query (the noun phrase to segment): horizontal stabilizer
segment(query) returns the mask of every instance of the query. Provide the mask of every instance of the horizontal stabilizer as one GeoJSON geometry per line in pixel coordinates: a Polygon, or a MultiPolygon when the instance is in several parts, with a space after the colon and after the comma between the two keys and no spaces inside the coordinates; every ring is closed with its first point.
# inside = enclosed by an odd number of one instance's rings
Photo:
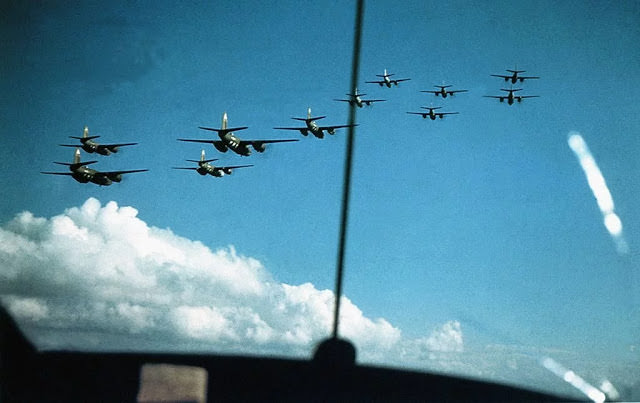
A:
{"type": "Polygon", "coordinates": [[[203,127],[197,127],[200,129],[218,132],[219,133],[225,133],[247,129],[249,127],[244,127],[230,128],[222,129],[203,127]]]}
{"type": "Polygon", "coordinates": [[[69,136],[70,138],[82,140],[88,140],[97,138],[101,137],[99,135],[96,135],[92,136],[83,137],[73,136],[69,136]]]}

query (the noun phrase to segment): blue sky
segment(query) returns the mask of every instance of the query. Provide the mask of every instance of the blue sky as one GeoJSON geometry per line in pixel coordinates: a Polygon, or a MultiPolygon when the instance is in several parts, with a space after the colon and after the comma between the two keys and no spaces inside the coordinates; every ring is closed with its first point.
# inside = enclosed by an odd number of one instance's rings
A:
{"type": "MultiPolygon", "coordinates": [[[[377,343],[424,342],[429,352],[441,335],[457,354],[478,355],[490,346],[512,345],[561,351],[585,366],[596,361],[619,369],[639,362],[640,175],[640,119],[635,98],[640,89],[640,2],[561,2],[378,2],[365,5],[359,90],[388,101],[358,111],[344,292],[368,324],[385,336],[362,343],[375,351],[377,343]],[[566,139],[571,130],[580,132],[603,174],[622,224],[628,252],[617,251],[582,169],[566,139]],[[523,82],[523,94],[541,96],[510,106],[482,95],[497,95],[509,85],[491,75],[516,67],[542,78],[523,82]],[[391,90],[363,83],[386,69],[410,80],[391,90]],[[404,113],[435,105],[459,113],[434,122],[404,113]],[[445,99],[421,92],[438,83],[470,91],[445,99]]],[[[346,124],[348,106],[335,100],[349,91],[354,13],[353,2],[223,2],[170,2],[103,4],[95,2],[3,6],[0,111],[0,154],[2,165],[0,215],[5,241],[36,243],[38,253],[61,244],[57,223],[69,219],[107,238],[96,210],[122,217],[122,228],[146,226],[156,236],[194,247],[200,244],[216,253],[244,262],[258,280],[294,286],[310,301],[323,301],[333,286],[346,133],[342,130],[321,140],[271,128],[298,124],[289,117],[305,115],[308,106],[328,124],[346,124]],[[237,135],[249,139],[300,138],[298,143],[279,144],[246,158],[205,147],[207,157],[226,165],[255,164],[220,179],[170,169],[200,156],[200,145],[175,141],[179,137],[208,138],[197,126],[218,127],[225,110],[231,126],[249,126],[237,135]],[[109,157],[98,156],[95,168],[106,170],[149,168],[149,172],[127,176],[122,183],[104,188],[38,172],[62,169],[52,161],[70,161],[74,150],[56,146],[80,135],[85,124],[105,142],[140,142],[109,157]],[[47,226],[32,218],[14,218],[23,211],[47,219],[47,226]]],[[[14,308],[48,303],[50,310],[22,321],[38,335],[51,334],[43,313],[55,311],[50,295],[31,295],[17,271],[34,269],[6,247],[2,256],[6,268],[3,301],[14,308]]],[[[427,369],[435,362],[394,362],[375,356],[368,359],[427,369]]],[[[43,284],[58,284],[66,274],[36,275],[43,284]]],[[[241,298],[227,305],[225,320],[243,322],[229,313],[246,301],[241,298]]],[[[217,302],[198,301],[199,312],[207,318],[217,302]]],[[[215,339],[204,347],[217,351],[232,347],[215,339]]],[[[301,341],[294,353],[307,355],[313,343],[301,341]]],[[[467,374],[468,367],[435,367],[467,374]]],[[[291,353],[283,344],[268,351],[291,353]]],[[[123,243],[103,248],[117,254],[123,243]]],[[[61,260],[40,262],[55,268],[61,260]]],[[[614,376],[602,370],[594,378],[614,376]]],[[[113,281],[135,282],[126,276],[113,281]]]]}

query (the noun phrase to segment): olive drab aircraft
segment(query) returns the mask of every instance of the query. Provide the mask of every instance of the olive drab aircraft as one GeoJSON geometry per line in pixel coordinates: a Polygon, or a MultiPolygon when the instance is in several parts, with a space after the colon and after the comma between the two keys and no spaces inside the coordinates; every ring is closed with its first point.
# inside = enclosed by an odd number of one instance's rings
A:
{"type": "Polygon", "coordinates": [[[212,144],[217,150],[224,153],[229,149],[238,154],[244,156],[249,156],[251,153],[250,145],[256,151],[260,153],[265,151],[266,147],[266,144],[272,143],[289,142],[298,141],[298,139],[263,140],[242,140],[236,137],[232,132],[246,129],[249,127],[244,127],[228,128],[228,119],[226,111],[222,118],[222,125],[221,129],[205,127],[198,127],[201,129],[216,132],[221,140],[180,139],[177,139],[180,141],[212,144]]]}
{"type": "Polygon", "coordinates": [[[73,161],[73,163],[53,162],[60,165],[65,165],[69,167],[70,172],[40,172],[43,174],[72,176],[77,182],[84,183],[92,182],[93,183],[102,186],[106,186],[110,185],[114,182],[121,182],[123,173],[124,174],[148,171],[148,169],[109,171],[102,172],[86,167],[86,165],[95,163],[98,161],[91,161],[81,162],[80,157],[80,149],[76,148],[73,161]]]}
{"type": "Polygon", "coordinates": [[[384,69],[384,74],[380,75],[376,74],[377,77],[381,77],[382,79],[383,80],[366,81],[366,83],[370,83],[379,84],[380,88],[381,87],[385,84],[387,88],[391,88],[392,84],[398,87],[398,83],[401,82],[411,80],[410,78],[396,79],[391,79],[390,77],[394,76],[394,74],[388,74],[386,69],[384,69]]]}
{"type": "Polygon", "coordinates": [[[436,96],[442,96],[442,98],[446,98],[449,95],[453,96],[454,94],[462,92],[466,92],[469,90],[446,90],[453,85],[434,85],[434,87],[439,88],[441,89],[437,90],[421,90],[420,92],[428,93],[432,93],[436,96]]]}
{"type": "Polygon", "coordinates": [[[521,88],[517,89],[501,89],[501,91],[509,92],[507,93],[509,94],[500,96],[485,95],[484,97],[493,98],[499,99],[500,102],[507,100],[508,105],[512,105],[516,100],[519,104],[524,98],[531,98],[540,97],[537,95],[514,95],[514,92],[520,91],[523,89],[521,88]]]}
{"type": "Polygon", "coordinates": [[[511,81],[512,85],[517,83],[517,81],[524,82],[524,80],[531,79],[538,79],[541,77],[533,76],[522,76],[518,74],[523,73],[526,71],[524,70],[519,70],[513,69],[515,70],[506,69],[507,73],[508,72],[512,74],[508,75],[491,74],[491,76],[503,78],[505,82],[511,81]]]}
{"type": "MultiPolygon", "coordinates": [[[[101,136],[96,135],[92,136],[89,136],[89,129],[85,126],[82,137],[72,136],[68,136],[71,138],[80,140],[81,144],[80,147],[88,153],[97,153],[106,156],[118,152],[119,147],[135,145],[139,143],[128,143],[106,144],[100,144],[92,140],[101,136]]],[[[69,147],[77,147],[80,145],[60,144],[60,146],[69,147]]]]}
{"type": "Polygon", "coordinates": [[[187,159],[186,161],[190,162],[194,162],[198,164],[198,167],[173,167],[173,169],[186,170],[194,170],[198,173],[203,176],[207,175],[211,175],[215,177],[221,177],[225,175],[232,175],[232,170],[238,168],[251,167],[254,165],[241,165],[221,167],[214,166],[209,163],[213,161],[217,161],[217,159],[205,159],[205,152],[204,148],[201,152],[200,160],[195,160],[187,159]]]}
{"type": "Polygon", "coordinates": [[[299,131],[303,136],[307,136],[309,132],[313,134],[316,138],[323,139],[325,130],[330,135],[335,134],[335,130],[341,128],[351,127],[357,125],[351,125],[347,124],[345,125],[323,126],[319,126],[316,121],[324,118],[327,116],[322,116],[312,117],[311,112],[311,108],[308,108],[307,116],[306,118],[292,117],[291,119],[305,122],[306,127],[276,127],[273,129],[288,130],[295,130],[299,131]]]}
{"type": "Polygon", "coordinates": [[[460,112],[435,112],[435,110],[443,108],[441,107],[420,107],[421,109],[425,109],[429,111],[427,112],[407,112],[405,113],[410,114],[421,115],[425,120],[428,116],[431,120],[436,120],[436,118],[444,119],[444,115],[458,114],[460,112]]]}
{"type": "Polygon", "coordinates": [[[351,105],[355,105],[361,108],[365,105],[369,106],[376,102],[382,102],[387,100],[379,99],[362,99],[361,97],[367,95],[363,93],[359,93],[357,87],[354,94],[345,94],[351,98],[349,99],[333,99],[336,101],[347,102],[351,105]]]}

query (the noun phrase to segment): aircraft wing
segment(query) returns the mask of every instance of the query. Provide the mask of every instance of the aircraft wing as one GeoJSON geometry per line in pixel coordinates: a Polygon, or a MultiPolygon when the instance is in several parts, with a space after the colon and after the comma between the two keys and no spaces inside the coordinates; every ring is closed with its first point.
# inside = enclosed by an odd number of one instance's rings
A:
{"type": "Polygon", "coordinates": [[[468,90],[447,90],[447,93],[452,94],[463,92],[468,92],[468,90]]]}
{"type": "Polygon", "coordinates": [[[391,80],[391,81],[396,83],[406,81],[412,80],[409,78],[405,78],[403,79],[395,79],[391,80]]]}
{"type": "Polygon", "coordinates": [[[354,100],[340,99],[334,99],[334,101],[349,102],[347,103],[355,102],[354,100]]]}
{"type": "Polygon", "coordinates": [[[132,173],[143,172],[148,171],[148,169],[139,169],[135,170],[131,170],[113,171],[99,171],[94,174],[97,176],[108,176],[115,175],[132,173]]]}
{"type": "Polygon", "coordinates": [[[420,92],[428,93],[439,94],[442,92],[439,90],[421,90],[420,92]]]}
{"type": "Polygon", "coordinates": [[[517,77],[519,80],[530,79],[538,79],[541,77],[535,76],[519,76],[517,77]]]}
{"type": "Polygon", "coordinates": [[[437,112],[434,114],[439,115],[444,115],[459,114],[459,112],[437,112]]]}
{"type": "Polygon", "coordinates": [[[491,76],[495,77],[499,77],[504,79],[508,79],[512,78],[512,76],[502,75],[491,74],[491,76]]]}
{"type": "Polygon", "coordinates": [[[235,166],[231,166],[221,167],[217,167],[215,168],[224,169],[233,169],[247,167],[251,167],[254,165],[239,165],[235,166]]]}
{"type": "Polygon", "coordinates": [[[540,97],[536,95],[527,95],[525,96],[515,96],[517,97],[525,99],[523,98],[529,98],[540,97]]]}
{"type": "Polygon", "coordinates": [[[120,143],[118,144],[100,144],[99,143],[98,148],[110,148],[126,146],[135,145],[139,144],[137,143],[120,143]]]}
{"type": "Polygon", "coordinates": [[[190,142],[203,143],[217,145],[222,145],[226,144],[222,141],[220,140],[214,140],[206,139],[208,140],[192,139],[177,139],[180,141],[190,142]]]}
{"type": "Polygon", "coordinates": [[[486,95],[482,97],[497,98],[495,99],[507,98],[506,94],[505,96],[489,96],[486,95]]]}
{"type": "Polygon", "coordinates": [[[74,174],[71,172],[42,172],[42,171],[39,173],[44,174],[61,175],[63,175],[70,176],[74,174]]]}
{"type": "Polygon", "coordinates": [[[190,170],[196,170],[199,168],[191,167],[172,167],[172,169],[190,170]]]}
{"type": "Polygon", "coordinates": [[[386,101],[387,100],[381,99],[361,99],[362,103],[380,102],[386,101]]]}
{"type": "Polygon", "coordinates": [[[377,80],[379,81],[365,81],[365,83],[383,84],[385,84],[385,81],[381,80],[377,80]]]}
{"type": "Polygon", "coordinates": [[[350,127],[357,126],[357,124],[351,125],[347,124],[345,125],[326,126],[323,126],[319,127],[319,129],[324,130],[336,129],[350,127]]]}
{"type": "Polygon", "coordinates": [[[280,139],[276,140],[240,140],[240,144],[243,145],[250,145],[254,146],[254,144],[260,145],[265,144],[276,143],[285,142],[289,142],[300,141],[297,139],[280,139]]]}

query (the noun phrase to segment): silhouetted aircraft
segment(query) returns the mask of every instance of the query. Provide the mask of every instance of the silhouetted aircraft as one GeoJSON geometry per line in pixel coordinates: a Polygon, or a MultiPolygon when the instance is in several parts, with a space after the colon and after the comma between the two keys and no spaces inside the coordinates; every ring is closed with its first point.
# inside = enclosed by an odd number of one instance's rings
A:
{"type": "Polygon", "coordinates": [[[333,99],[336,101],[347,102],[351,105],[355,105],[361,108],[365,105],[369,106],[375,102],[382,102],[387,100],[379,99],[362,99],[361,97],[367,94],[357,92],[357,87],[354,94],[345,94],[352,98],[348,99],[333,99]]]}
{"type": "Polygon", "coordinates": [[[427,111],[429,112],[407,112],[405,113],[412,114],[421,115],[425,120],[428,116],[431,120],[436,120],[437,117],[442,118],[440,119],[444,118],[444,115],[458,114],[460,112],[433,112],[437,109],[439,109],[442,107],[420,107],[420,108],[429,110],[427,111]]]}
{"type": "Polygon", "coordinates": [[[513,84],[517,83],[518,79],[521,83],[522,82],[527,79],[539,79],[539,77],[535,76],[520,76],[519,73],[523,73],[526,71],[524,70],[515,70],[506,69],[506,71],[512,73],[509,75],[503,75],[491,74],[491,76],[503,78],[505,82],[509,81],[510,80],[512,84],[513,84]]]}
{"type": "Polygon", "coordinates": [[[486,95],[483,97],[496,98],[500,100],[500,102],[504,102],[504,100],[507,100],[508,104],[511,105],[516,101],[518,102],[522,102],[522,99],[529,98],[540,97],[536,95],[520,96],[514,95],[514,92],[520,91],[523,89],[501,89],[501,91],[509,92],[508,93],[508,95],[502,96],[486,96],[486,95]]]}
{"type": "Polygon", "coordinates": [[[432,93],[437,96],[441,95],[444,99],[445,98],[449,95],[453,96],[456,93],[462,92],[466,92],[469,90],[449,90],[445,89],[451,87],[452,86],[450,85],[435,85],[433,86],[441,89],[437,90],[423,90],[419,92],[432,93]]]}
{"type": "Polygon", "coordinates": [[[291,117],[295,120],[304,121],[307,126],[303,128],[297,127],[276,127],[273,129],[288,130],[298,130],[302,135],[307,136],[310,131],[315,137],[322,139],[324,136],[324,130],[331,135],[335,134],[335,129],[349,127],[353,126],[350,125],[319,126],[315,121],[325,118],[326,116],[311,117],[311,108],[308,108],[307,118],[291,117]]]}
{"type": "MultiPolygon", "coordinates": [[[[139,143],[128,143],[106,144],[100,144],[92,140],[101,136],[89,136],[89,129],[85,126],[82,137],[72,136],[68,136],[71,138],[80,140],[81,144],[80,147],[85,151],[89,153],[96,153],[107,156],[113,153],[118,152],[119,147],[134,145],[139,143]]],[[[60,146],[69,147],[78,147],[78,145],[60,144],[60,146]]]]}
{"type": "Polygon", "coordinates": [[[201,175],[205,175],[209,174],[215,177],[221,177],[225,175],[231,175],[233,169],[254,166],[252,165],[242,165],[221,167],[217,167],[210,164],[210,162],[218,160],[216,159],[205,159],[205,151],[204,148],[201,152],[201,156],[200,160],[195,160],[187,159],[186,161],[198,163],[198,167],[173,167],[173,169],[188,170],[193,170],[197,171],[201,175]]]}
{"type": "Polygon", "coordinates": [[[373,83],[378,84],[382,87],[384,85],[385,85],[389,88],[391,88],[392,84],[397,86],[399,82],[407,81],[411,79],[409,78],[397,79],[391,79],[389,78],[395,74],[388,74],[386,69],[384,69],[384,74],[382,75],[375,75],[380,78],[381,76],[382,80],[374,81],[366,81],[366,83],[373,83]]]}
{"type": "Polygon", "coordinates": [[[87,167],[85,166],[98,162],[94,161],[80,162],[80,150],[77,148],[74,155],[73,163],[55,162],[56,164],[69,166],[70,172],[40,172],[43,174],[59,175],[72,176],[77,181],[81,183],[86,183],[91,182],[103,186],[107,186],[112,184],[112,182],[121,182],[123,174],[149,171],[147,169],[112,171],[101,172],[87,167]]]}
{"type": "Polygon", "coordinates": [[[227,128],[227,113],[225,112],[222,118],[222,128],[219,129],[206,127],[199,127],[200,129],[218,132],[220,140],[179,139],[179,141],[203,143],[211,144],[219,151],[224,153],[229,149],[238,154],[244,156],[249,156],[251,153],[250,146],[259,153],[264,152],[266,148],[266,144],[273,143],[298,141],[298,139],[266,140],[242,140],[233,135],[233,131],[237,131],[247,129],[247,127],[227,128]]]}

